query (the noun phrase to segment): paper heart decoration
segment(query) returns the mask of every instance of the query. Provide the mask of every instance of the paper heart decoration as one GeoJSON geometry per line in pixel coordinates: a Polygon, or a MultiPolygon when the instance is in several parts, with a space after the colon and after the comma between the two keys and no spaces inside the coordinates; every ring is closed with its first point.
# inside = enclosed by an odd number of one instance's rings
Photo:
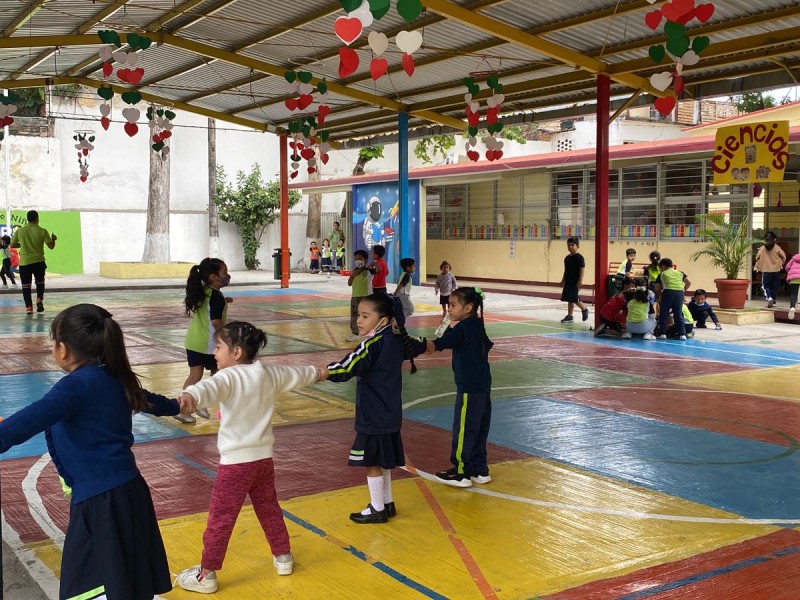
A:
{"type": "Polygon", "coordinates": [[[295,170],[299,168],[299,162],[292,162],[291,165],[292,169],[295,170]]]}
{"type": "Polygon", "coordinates": [[[304,110],[310,106],[313,102],[313,96],[309,95],[310,94],[306,94],[300,96],[297,101],[297,108],[300,110],[304,110]]]}
{"type": "Polygon", "coordinates": [[[133,67],[135,67],[138,62],[139,56],[140,55],[136,52],[129,52],[126,57],[126,61],[128,66],[133,67]]]}
{"type": "Polygon", "coordinates": [[[685,24],[694,17],[695,0],[672,0],[672,2],[665,3],[661,8],[662,15],[668,20],[673,22],[685,24]]]}
{"type": "Polygon", "coordinates": [[[695,15],[698,20],[702,23],[706,23],[713,15],[715,11],[715,6],[709,2],[705,4],[700,4],[695,7],[695,15]]]}
{"type": "Polygon", "coordinates": [[[464,95],[464,99],[465,103],[469,104],[472,100],[473,99],[473,95],[470,93],[468,93],[464,95]]]}
{"type": "Polygon", "coordinates": [[[692,49],[696,54],[700,54],[708,47],[710,43],[710,39],[706,36],[697,36],[692,41],[692,49]]]}
{"type": "Polygon", "coordinates": [[[339,49],[339,56],[340,60],[339,67],[339,77],[343,79],[354,73],[358,69],[359,63],[359,56],[355,50],[345,47],[339,49]]]}
{"type": "Polygon", "coordinates": [[[162,149],[161,154],[161,156],[162,160],[166,160],[171,151],[170,147],[166,146],[162,149]]]}
{"type": "Polygon", "coordinates": [[[668,116],[673,111],[677,103],[677,99],[673,96],[667,96],[669,97],[658,98],[654,103],[655,108],[661,115],[668,116]]]}
{"type": "Polygon", "coordinates": [[[82,182],[86,182],[88,178],[87,176],[83,175],[80,176],[80,181],[82,182]]]}
{"type": "Polygon", "coordinates": [[[323,154],[328,154],[330,151],[331,147],[329,143],[325,142],[323,142],[320,146],[320,152],[323,154]]]}
{"type": "Polygon", "coordinates": [[[327,154],[321,154],[320,157],[321,162],[325,165],[328,163],[329,159],[329,155],[327,154]]]}
{"type": "Polygon", "coordinates": [[[109,86],[101,86],[97,89],[97,93],[103,100],[110,100],[114,95],[113,89],[109,86]]]}
{"type": "MultiPolygon", "coordinates": [[[[495,125],[498,121],[498,116],[497,111],[490,108],[487,111],[487,124],[491,125],[495,125]]],[[[491,129],[489,133],[494,133],[491,129]]]]}
{"type": "Polygon", "coordinates": [[[284,81],[284,90],[287,94],[292,95],[298,92],[299,86],[297,82],[288,82],[284,81]]]}
{"type": "Polygon", "coordinates": [[[407,75],[410,77],[412,76],[415,70],[415,64],[412,54],[404,53],[402,57],[402,66],[407,75]]]}
{"type": "Polygon", "coordinates": [[[163,130],[160,135],[161,139],[169,139],[171,136],[172,138],[172,132],[168,130],[163,130]]]}
{"type": "Polygon", "coordinates": [[[371,31],[368,37],[368,44],[375,56],[380,56],[387,50],[389,42],[387,36],[383,33],[375,31],[371,31]]]}
{"type": "Polygon", "coordinates": [[[325,105],[320,105],[318,112],[318,121],[320,126],[322,126],[326,117],[330,114],[331,110],[329,106],[325,105]]]}
{"type": "Polygon", "coordinates": [[[125,50],[115,50],[112,54],[114,61],[121,64],[126,64],[127,60],[127,56],[128,52],[125,50]]]}
{"type": "Polygon", "coordinates": [[[298,106],[298,100],[295,98],[290,98],[286,100],[285,99],[284,103],[287,109],[291,111],[293,111],[297,110],[298,106]]]}
{"type": "Polygon", "coordinates": [[[312,94],[315,89],[312,83],[300,83],[297,88],[300,95],[305,95],[312,94]]]}
{"type": "Polygon", "coordinates": [[[661,10],[656,10],[650,12],[645,15],[645,22],[651,29],[656,30],[660,24],[662,20],[663,16],[661,10]]]}
{"type": "Polygon", "coordinates": [[[662,62],[666,54],[666,48],[662,45],[657,46],[651,46],[648,51],[650,58],[657,64],[662,62]]]}
{"type": "Polygon", "coordinates": [[[652,75],[650,78],[650,82],[653,87],[654,88],[660,91],[664,91],[669,88],[672,83],[672,73],[666,71],[656,74],[652,75]]]}
{"type": "Polygon", "coordinates": [[[651,5],[658,1],[659,0],[647,0],[650,5],[651,3],[651,5]]]}
{"type": "Polygon", "coordinates": [[[476,162],[480,159],[480,155],[477,151],[473,150],[469,150],[471,151],[467,151],[467,156],[472,162],[476,162]]]}
{"type": "Polygon", "coordinates": [[[689,38],[685,35],[675,35],[670,37],[669,36],[666,46],[667,50],[674,56],[679,57],[683,55],[688,50],[690,43],[689,38]]]}
{"type": "Polygon", "coordinates": [[[685,89],[685,82],[683,77],[678,74],[674,79],[674,90],[676,95],[680,95],[685,89]]]}
{"type": "Polygon", "coordinates": [[[308,163],[307,163],[309,167],[313,167],[316,166],[317,162],[317,160],[315,157],[311,157],[313,158],[308,159],[308,163]]]}
{"type": "Polygon", "coordinates": [[[423,9],[423,6],[420,0],[397,0],[396,8],[398,13],[402,17],[409,23],[413,22],[421,13],[423,9]]]}
{"type": "Polygon", "coordinates": [[[135,136],[139,129],[136,123],[132,122],[127,122],[124,126],[125,133],[131,137],[135,136]]]}
{"type": "Polygon", "coordinates": [[[474,113],[478,113],[480,109],[480,103],[476,101],[475,101],[468,103],[468,108],[470,112],[474,113]]]}
{"type": "Polygon", "coordinates": [[[97,32],[97,34],[101,41],[105,44],[112,44],[117,47],[121,47],[121,40],[118,33],[112,30],[101,30],[97,32]]]}
{"type": "Polygon", "coordinates": [[[316,172],[316,168],[312,167],[309,167],[307,170],[308,173],[311,174],[315,173],[316,172]]]}
{"type": "Polygon", "coordinates": [[[400,50],[407,54],[412,54],[421,47],[423,40],[422,34],[418,31],[400,31],[395,38],[395,43],[400,50]]]}
{"type": "Polygon", "coordinates": [[[100,105],[99,109],[102,116],[106,117],[110,114],[111,110],[111,106],[105,103],[100,105]]]}
{"type": "Polygon", "coordinates": [[[113,65],[109,62],[105,62],[102,66],[102,73],[104,78],[108,78],[113,72],[113,65]]]}
{"type": "Polygon", "coordinates": [[[139,83],[142,79],[144,74],[144,68],[139,67],[135,69],[117,69],[117,78],[124,82],[129,83],[134,85],[139,83]]]}
{"type": "Polygon", "coordinates": [[[339,0],[341,6],[346,12],[350,13],[358,9],[362,5],[362,0],[339,0]]]}
{"type": "Polygon", "coordinates": [[[689,50],[681,56],[679,60],[682,65],[687,66],[691,66],[695,65],[699,62],[700,58],[693,50],[689,50]]]}
{"type": "Polygon", "coordinates": [[[480,115],[476,113],[470,113],[467,118],[468,122],[468,124],[472,127],[477,127],[480,121],[480,115]]]}
{"type": "Polygon", "coordinates": [[[469,138],[467,143],[471,146],[474,147],[477,145],[477,138],[473,136],[469,138]]]}
{"type": "Polygon", "coordinates": [[[105,116],[101,118],[100,122],[103,129],[107,131],[111,123],[109,118],[105,116]]]}
{"type": "Polygon", "coordinates": [[[315,156],[315,152],[314,148],[304,148],[300,153],[303,159],[308,160],[314,157],[315,156]]]}
{"type": "Polygon", "coordinates": [[[294,171],[290,174],[290,178],[293,179],[297,177],[298,173],[298,171],[294,171]]]}
{"type": "Polygon", "coordinates": [[[132,107],[128,107],[122,110],[122,116],[129,122],[133,122],[138,121],[141,113],[139,109],[132,107]]]}
{"type": "Polygon", "coordinates": [[[334,29],[337,36],[342,42],[348,46],[358,39],[363,30],[362,22],[357,18],[343,16],[336,19],[334,26],[334,29]]]}
{"type": "Polygon", "coordinates": [[[382,19],[388,12],[390,8],[390,0],[369,0],[370,10],[376,20],[382,19]]]}
{"type": "Polygon", "coordinates": [[[100,58],[104,63],[110,61],[113,55],[113,50],[112,46],[103,46],[99,49],[98,54],[100,58]]]}
{"type": "Polygon", "coordinates": [[[373,58],[370,64],[370,74],[373,80],[378,80],[382,76],[386,74],[388,70],[388,61],[384,58],[373,58]]]}
{"type": "Polygon", "coordinates": [[[121,97],[124,102],[128,104],[137,104],[141,101],[142,97],[141,93],[137,91],[129,91],[121,94],[121,97]]]}
{"type": "Polygon", "coordinates": [[[370,10],[369,0],[363,0],[358,8],[347,16],[357,18],[361,21],[363,28],[368,28],[373,24],[374,18],[370,10]]]}

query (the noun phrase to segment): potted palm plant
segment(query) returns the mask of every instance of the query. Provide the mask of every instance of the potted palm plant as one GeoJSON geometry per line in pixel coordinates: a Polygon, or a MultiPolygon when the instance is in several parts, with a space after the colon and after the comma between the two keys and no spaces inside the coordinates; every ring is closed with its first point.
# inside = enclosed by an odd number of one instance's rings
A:
{"type": "Polygon", "coordinates": [[[738,276],[746,267],[753,245],[762,241],[749,235],[747,217],[738,223],[727,222],[723,213],[710,213],[699,217],[702,227],[701,233],[706,239],[706,247],[690,255],[691,260],[695,261],[702,257],[708,258],[713,266],[720,269],[725,273],[725,278],[715,279],[720,308],[743,309],[747,298],[747,291],[751,283],[750,279],[742,279],[738,276]]]}

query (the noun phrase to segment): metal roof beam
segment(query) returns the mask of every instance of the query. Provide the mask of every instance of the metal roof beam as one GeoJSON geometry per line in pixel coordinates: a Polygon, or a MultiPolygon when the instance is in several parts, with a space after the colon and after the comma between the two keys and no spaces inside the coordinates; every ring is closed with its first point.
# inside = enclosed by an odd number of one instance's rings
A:
{"type": "Polygon", "coordinates": [[[45,4],[51,0],[34,0],[20,13],[16,16],[6,28],[2,32],[2,36],[5,37],[11,36],[15,32],[23,26],[40,11],[44,4],[45,4]]]}

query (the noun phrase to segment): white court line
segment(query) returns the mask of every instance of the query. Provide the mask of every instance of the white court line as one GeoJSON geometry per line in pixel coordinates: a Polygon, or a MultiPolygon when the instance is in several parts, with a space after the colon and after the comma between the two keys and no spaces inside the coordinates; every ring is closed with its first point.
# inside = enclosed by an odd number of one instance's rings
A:
{"type": "MultiPolygon", "coordinates": [[[[541,507],[604,515],[617,516],[634,519],[643,519],[706,524],[737,525],[756,525],[760,526],[769,525],[777,526],[790,525],[800,525],[800,519],[762,519],[697,517],[682,515],[672,515],[657,513],[650,513],[630,510],[608,509],[597,507],[539,500],[492,491],[485,488],[479,488],[474,485],[464,490],[469,492],[486,495],[504,500],[523,503],[541,507]]],[[[444,485],[436,480],[432,474],[416,469],[416,474],[425,479],[444,485]]]]}
{"type": "Polygon", "coordinates": [[[35,583],[50,600],[57,600],[59,595],[59,581],[51,570],[37,556],[33,549],[26,547],[15,530],[9,525],[3,511],[0,515],[2,523],[2,537],[16,555],[18,561],[27,571],[35,583]]]}

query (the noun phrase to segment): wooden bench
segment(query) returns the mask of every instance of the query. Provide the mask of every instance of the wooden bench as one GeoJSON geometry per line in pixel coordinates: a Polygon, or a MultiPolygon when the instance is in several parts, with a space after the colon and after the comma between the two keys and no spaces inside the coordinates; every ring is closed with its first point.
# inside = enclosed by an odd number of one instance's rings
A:
{"type": "MultiPolygon", "coordinates": [[[[641,277],[645,276],[645,270],[649,265],[649,263],[633,263],[631,273],[630,271],[632,277],[641,277]]],[[[620,261],[615,262],[609,262],[607,275],[616,275],[620,267],[623,263],[620,261]]]]}

